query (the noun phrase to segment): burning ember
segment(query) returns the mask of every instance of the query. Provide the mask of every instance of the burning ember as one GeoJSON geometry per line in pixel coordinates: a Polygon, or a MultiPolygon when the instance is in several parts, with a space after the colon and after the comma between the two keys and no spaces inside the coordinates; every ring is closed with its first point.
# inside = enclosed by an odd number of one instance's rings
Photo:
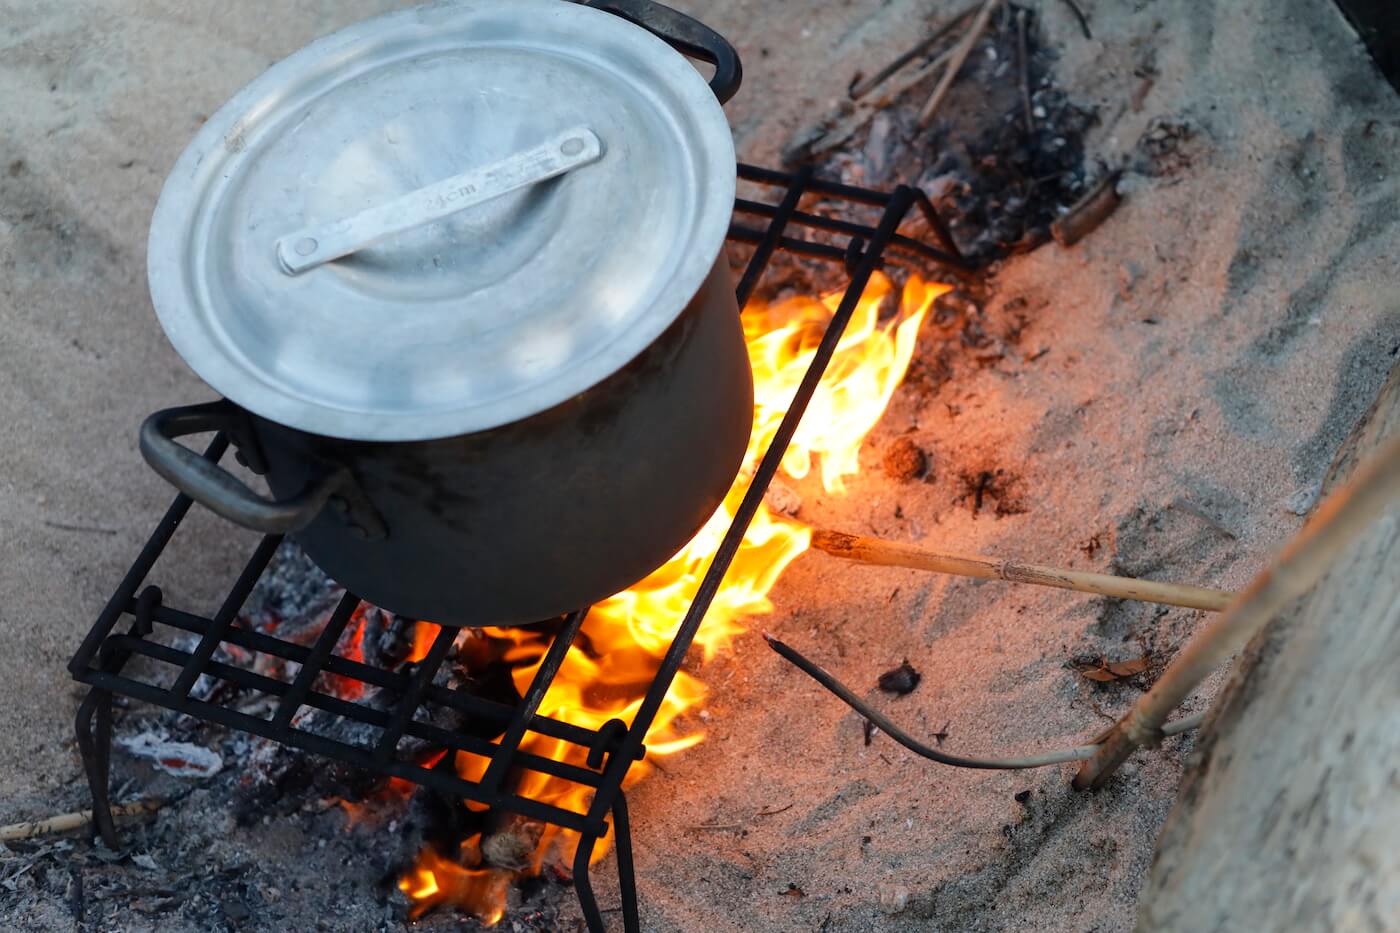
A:
{"type": "MultiPolygon", "coordinates": [[[[755,382],[755,423],[743,469],[721,508],[680,552],[642,582],[592,607],[579,641],[590,650],[571,650],[541,705],[540,714],[594,729],[615,718],[631,721],[725,531],[729,526],[759,458],[771,441],[841,296],[839,291],[820,298],[798,297],[771,304],[751,303],[744,311],[744,325],[755,382]]],[[[934,300],[949,288],[912,277],[904,287],[897,312],[882,323],[879,312],[894,286],[878,273],[868,286],[782,465],[784,473],[799,480],[816,468],[828,493],[844,492],[843,478],[857,473],[860,444],[879,419],[910,363],[922,320],[934,300]]],[[[571,832],[548,826],[518,872],[483,866],[479,833],[463,841],[452,858],[429,846],[398,884],[412,902],[414,918],[444,904],[462,907],[490,925],[503,917],[510,881],[521,874],[538,874],[546,862],[569,865],[577,839],[571,832]]],[[[808,547],[810,534],[804,525],[762,509],[756,516],[696,639],[707,661],[726,648],[747,617],[772,611],[767,595],[785,568],[808,547]]],[[[697,678],[681,671],[646,737],[647,758],[673,754],[703,741],[704,732],[680,728],[677,717],[702,703],[707,691],[697,678]]],[[[534,628],[484,629],[486,637],[504,642],[516,689],[523,695],[548,647],[549,635],[534,628]]],[[[532,772],[516,790],[522,796],[582,812],[588,808],[588,788],[532,772]]],[[[530,753],[584,765],[584,752],[577,746],[530,732],[521,747],[530,753]]],[[[488,763],[480,757],[459,752],[454,766],[465,777],[479,780],[488,763]]],[[[420,622],[411,659],[424,657],[437,628],[420,622]]],[[[625,786],[641,780],[651,769],[645,760],[632,766],[625,786]]],[[[602,844],[594,852],[595,861],[608,851],[602,844]]]]}

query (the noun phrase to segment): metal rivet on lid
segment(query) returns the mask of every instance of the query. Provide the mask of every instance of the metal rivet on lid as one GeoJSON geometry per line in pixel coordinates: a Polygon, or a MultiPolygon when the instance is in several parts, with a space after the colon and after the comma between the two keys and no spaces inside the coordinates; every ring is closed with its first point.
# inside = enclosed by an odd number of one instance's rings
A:
{"type": "Polygon", "coordinates": [[[301,239],[296,243],[294,248],[298,255],[307,256],[315,252],[319,244],[314,238],[306,237],[301,239]]]}
{"type": "Polygon", "coordinates": [[[584,141],[577,137],[571,137],[563,142],[560,147],[560,151],[567,156],[573,156],[579,154],[584,148],[584,141]]]}

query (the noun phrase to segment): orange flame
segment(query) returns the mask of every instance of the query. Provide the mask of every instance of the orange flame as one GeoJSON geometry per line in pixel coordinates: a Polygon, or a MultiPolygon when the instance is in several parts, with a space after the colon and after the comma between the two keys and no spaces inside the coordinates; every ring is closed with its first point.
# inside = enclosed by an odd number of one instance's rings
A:
{"type": "MultiPolygon", "coordinates": [[[[749,478],[773,438],[842,295],[836,291],[817,299],[802,296],[770,304],[753,302],[744,310],[744,326],[755,383],[755,425],[741,473],[724,502],[699,533],[667,563],[631,588],[593,606],[579,638],[590,650],[571,649],[540,707],[540,714],[594,729],[616,717],[630,723],[749,484],[749,478]]],[[[857,474],[860,443],[880,418],[912,357],[920,325],[933,301],[950,288],[913,277],[905,285],[897,314],[881,323],[880,310],[893,285],[877,272],[867,287],[781,466],[788,476],[801,480],[818,462],[822,484],[829,493],[844,492],[843,478],[857,474]]],[[[767,594],[787,566],[809,546],[810,530],[763,507],[756,515],[696,638],[705,660],[710,660],[744,630],[743,619],[773,611],[767,594]]],[[[411,900],[415,917],[440,904],[460,905],[490,923],[503,916],[506,886],[426,849],[400,886],[411,900]]],[[[704,734],[680,718],[705,700],[705,687],[684,670],[677,675],[646,737],[647,758],[673,754],[703,741],[704,734]]],[[[506,655],[517,689],[524,694],[548,646],[548,637],[532,629],[486,629],[487,635],[512,643],[506,655]]],[[[531,771],[516,790],[522,796],[580,812],[588,808],[590,789],[531,771]]],[[[568,864],[577,839],[574,833],[547,826],[534,855],[533,873],[552,855],[568,864]]],[[[534,754],[582,765],[585,753],[577,746],[530,732],[521,747],[534,754]]],[[[456,767],[465,778],[480,778],[485,760],[459,753],[456,767]]],[[[633,765],[624,783],[633,785],[651,771],[647,760],[633,765]]],[[[426,649],[437,628],[420,623],[416,641],[426,649]]],[[[595,848],[594,860],[606,854],[606,844],[595,848]]]]}
{"type": "MultiPolygon", "coordinates": [[[[399,887],[409,898],[412,904],[410,919],[416,919],[434,908],[445,904],[472,905],[473,911],[486,926],[494,926],[504,915],[510,883],[515,876],[514,872],[491,868],[482,869],[466,868],[428,848],[424,850],[413,870],[399,880],[399,887]]],[[[467,844],[476,842],[474,836],[467,844]]]]}
{"type": "MultiPolygon", "coordinates": [[[[349,660],[360,663],[364,661],[365,608],[362,603],[355,610],[348,625],[338,641],[336,653],[349,660]]],[[[363,682],[353,678],[328,673],[324,675],[327,679],[330,691],[340,698],[353,701],[362,698],[365,686],[363,682]]]]}

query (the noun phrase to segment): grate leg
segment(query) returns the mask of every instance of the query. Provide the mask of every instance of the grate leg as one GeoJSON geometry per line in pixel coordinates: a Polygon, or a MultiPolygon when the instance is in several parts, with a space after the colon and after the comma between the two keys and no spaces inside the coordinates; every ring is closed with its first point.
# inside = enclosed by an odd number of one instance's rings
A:
{"type": "Polygon", "coordinates": [[[588,929],[590,933],[606,933],[606,926],[593,891],[589,875],[590,862],[598,837],[586,834],[581,836],[575,854],[573,870],[573,882],[588,929]]]}
{"type": "Polygon", "coordinates": [[[640,925],[628,812],[624,794],[620,791],[614,801],[612,809],[615,835],[616,857],[625,933],[640,933],[640,925]]]}
{"type": "Polygon", "coordinates": [[[91,793],[93,808],[93,821],[97,833],[109,849],[116,850],[121,847],[111,812],[109,790],[112,714],[112,695],[110,691],[93,687],[80,704],[75,721],[77,742],[91,793]]]}

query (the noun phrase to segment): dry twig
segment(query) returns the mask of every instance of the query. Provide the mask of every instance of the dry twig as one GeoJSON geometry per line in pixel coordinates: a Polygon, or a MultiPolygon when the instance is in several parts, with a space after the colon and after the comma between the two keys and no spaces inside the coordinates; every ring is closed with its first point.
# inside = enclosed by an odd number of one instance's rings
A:
{"type": "Polygon", "coordinates": [[[1400,495],[1400,438],[1394,439],[1358,470],[1352,481],[1319,506],[1312,520],[1291,540],[1273,566],[1259,574],[1228,610],[1192,639],[1147,693],[1106,733],[1093,757],[1082,766],[1074,782],[1079,789],[1100,786],[1137,747],[1154,744],[1162,733],[1162,725],[1168,716],[1211,672],[1242,649],[1256,633],[1290,603],[1305,593],[1324,575],[1359,534],[1400,495]]]}
{"type": "Polygon", "coordinates": [[[919,115],[918,123],[921,128],[929,125],[956,77],[989,23],[992,15],[1000,5],[1003,0],[986,0],[967,32],[952,53],[952,57],[945,72],[919,115]]]}
{"type": "Polygon", "coordinates": [[[1114,597],[1220,612],[1230,605],[1236,594],[1225,591],[1024,563],[986,556],[945,554],[902,543],[817,529],[811,537],[812,547],[838,557],[875,565],[896,566],[955,575],[1047,586],[1114,597]]]}

